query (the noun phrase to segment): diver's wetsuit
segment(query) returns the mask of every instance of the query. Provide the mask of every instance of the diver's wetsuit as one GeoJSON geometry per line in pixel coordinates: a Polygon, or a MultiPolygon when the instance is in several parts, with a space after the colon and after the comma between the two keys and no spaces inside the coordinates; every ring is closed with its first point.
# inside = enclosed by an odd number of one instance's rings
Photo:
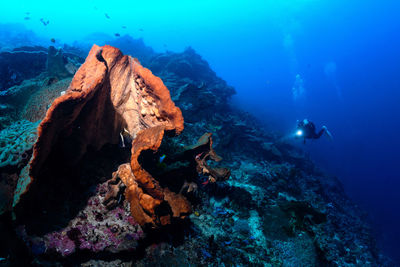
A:
{"type": "Polygon", "coordinates": [[[317,133],[316,134],[315,124],[309,121],[300,121],[298,125],[298,129],[300,129],[303,131],[304,139],[304,144],[307,138],[308,139],[318,139],[322,136],[326,129],[324,128],[323,128],[317,133]]]}

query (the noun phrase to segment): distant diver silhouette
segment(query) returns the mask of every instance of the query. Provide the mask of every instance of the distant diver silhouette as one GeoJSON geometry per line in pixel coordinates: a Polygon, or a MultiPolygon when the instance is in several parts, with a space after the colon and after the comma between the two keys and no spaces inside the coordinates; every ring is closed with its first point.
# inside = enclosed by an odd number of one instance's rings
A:
{"type": "Polygon", "coordinates": [[[306,143],[306,139],[319,139],[324,133],[331,139],[332,139],[332,135],[331,134],[328,130],[326,126],[322,126],[321,130],[317,133],[316,132],[316,128],[313,122],[312,122],[307,119],[305,119],[299,122],[298,122],[296,134],[294,134],[298,137],[303,137],[304,139],[304,143],[306,143]]]}

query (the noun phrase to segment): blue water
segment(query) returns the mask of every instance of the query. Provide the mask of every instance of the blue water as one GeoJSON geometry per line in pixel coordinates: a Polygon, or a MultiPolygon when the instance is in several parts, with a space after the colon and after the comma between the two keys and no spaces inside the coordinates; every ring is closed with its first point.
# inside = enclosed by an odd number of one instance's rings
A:
{"type": "Polygon", "coordinates": [[[190,45],[207,60],[215,71],[238,91],[232,102],[255,114],[271,129],[289,134],[294,130],[297,119],[309,118],[319,127],[325,124],[335,137],[332,142],[324,138],[303,145],[299,143],[319,165],[333,175],[338,176],[352,199],[367,211],[380,245],[386,252],[399,261],[400,215],[400,176],[399,172],[400,130],[400,2],[387,0],[379,1],[342,0],[328,1],[306,0],[266,1],[151,1],[81,1],[71,0],[66,2],[58,1],[3,1],[0,10],[0,24],[19,23],[32,32],[33,40],[44,45],[50,45],[50,38],[56,38],[56,44],[82,42],[102,44],[102,40],[112,38],[115,33],[141,38],[157,51],[180,51],[190,45]],[[39,22],[41,18],[50,23],[46,26],[39,22]],[[91,33],[101,33],[88,38],[91,33]]]}

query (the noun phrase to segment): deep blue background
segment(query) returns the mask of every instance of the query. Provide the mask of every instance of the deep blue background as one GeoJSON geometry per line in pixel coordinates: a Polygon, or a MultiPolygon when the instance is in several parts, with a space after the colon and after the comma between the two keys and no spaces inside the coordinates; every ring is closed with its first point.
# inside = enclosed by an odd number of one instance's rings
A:
{"type": "MultiPolygon", "coordinates": [[[[287,61],[281,59],[285,57],[285,51],[275,46],[274,53],[259,56],[265,58],[265,65],[259,65],[259,76],[270,80],[269,86],[256,84],[258,97],[248,96],[245,90],[239,92],[237,102],[257,115],[287,133],[294,127],[295,119],[309,118],[319,126],[327,125],[334,137],[334,141],[320,140],[309,143],[302,147],[311,154],[312,158],[330,173],[338,176],[344,184],[349,196],[368,212],[380,245],[400,264],[400,227],[400,155],[400,18],[400,5],[382,1],[377,5],[357,6],[357,12],[353,9],[332,8],[331,17],[324,13],[310,17],[303,16],[302,25],[306,30],[296,37],[295,54],[298,65],[297,72],[303,77],[306,97],[305,103],[299,107],[292,99],[288,90],[294,82],[294,73],[290,71],[292,59],[290,54],[286,53],[287,61]],[[331,61],[336,62],[336,84],[341,88],[342,97],[338,96],[335,86],[324,72],[324,64],[331,61]]],[[[246,88],[246,82],[237,81],[237,88],[246,88]]],[[[233,81],[236,77],[225,75],[227,81],[233,81]]]]}

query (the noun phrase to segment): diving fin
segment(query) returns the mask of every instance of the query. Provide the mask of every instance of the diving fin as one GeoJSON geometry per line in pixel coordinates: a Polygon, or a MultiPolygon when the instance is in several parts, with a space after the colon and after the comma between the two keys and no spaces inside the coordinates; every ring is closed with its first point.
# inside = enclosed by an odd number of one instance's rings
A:
{"type": "Polygon", "coordinates": [[[324,129],[324,133],[327,135],[330,140],[333,140],[333,136],[332,135],[329,131],[326,126],[321,127],[324,129]]]}

